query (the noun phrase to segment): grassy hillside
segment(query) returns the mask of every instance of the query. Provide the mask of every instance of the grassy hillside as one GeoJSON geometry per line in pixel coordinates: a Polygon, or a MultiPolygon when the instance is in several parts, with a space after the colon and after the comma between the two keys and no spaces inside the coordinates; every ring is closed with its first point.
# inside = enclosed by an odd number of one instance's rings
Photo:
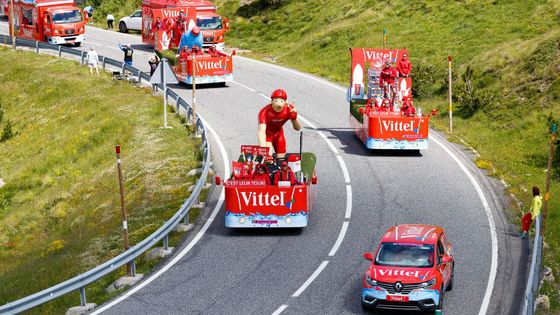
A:
{"type": "MultiPolygon", "coordinates": [[[[15,52],[0,47],[0,131],[11,123],[13,137],[0,141],[0,176],[6,184],[0,188],[0,305],[28,295],[68,279],[93,267],[121,253],[123,249],[122,229],[116,164],[115,145],[121,144],[129,225],[130,244],[135,245],[158,228],[175,213],[188,195],[188,185],[196,179],[187,177],[186,173],[197,165],[199,159],[198,142],[192,138],[178,120],[170,115],[169,123],[175,129],[160,129],[162,122],[162,99],[151,96],[151,90],[135,88],[126,83],[112,81],[109,74],[90,76],[87,68],[70,61],[23,52],[15,52]]],[[[35,309],[31,313],[63,313],[67,307],[80,304],[77,292],[35,309]]],[[[98,303],[107,296],[102,290],[123,273],[123,269],[87,288],[88,301],[98,303]]],[[[138,260],[139,273],[146,272],[151,265],[138,260]]]]}
{"type": "Polygon", "coordinates": [[[93,6],[94,10],[93,18],[93,22],[98,26],[106,28],[106,17],[108,13],[112,14],[115,18],[114,25],[114,29],[118,31],[118,23],[120,19],[125,16],[128,16],[137,10],[141,8],[142,0],[79,0],[78,2],[81,7],[89,6],[93,6]]]}
{"type": "MultiPolygon", "coordinates": [[[[514,203],[508,211],[512,214],[512,221],[519,224],[520,210],[527,211],[532,185],[539,186],[544,191],[548,152],[548,135],[549,123],[560,118],[560,18],[560,0],[433,1],[319,0],[298,1],[267,0],[243,1],[217,0],[221,13],[230,18],[232,28],[226,40],[229,46],[250,50],[249,55],[316,74],[347,85],[350,66],[349,47],[382,47],[382,32],[385,27],[388,31],[388,48],[409,48],[413,69],[415,105],[427,109],[434,107],[439,109],[440,115],[433,121],[436,128],[446,131],[448,115],[446,103],[447,79],[447,54],[454,55],[454,134],[468,142],[482,155],[476,164],[505,179],[511,186],[507,188],[526,204],[520,209],[514,203]]],[[[546,238],[549,248],[546,252],[545,265],[552,267],[557,279],[560,278],[559,260],[560,256],[560,164],[560,151],[556,151],[546,238]]],[[[548,284],[542,290],[552,298],[553,313],[560,311],[559,292],[548,284]]],[[[339,103],[344,107],[345,100],[341,98],[339,103]]]]}

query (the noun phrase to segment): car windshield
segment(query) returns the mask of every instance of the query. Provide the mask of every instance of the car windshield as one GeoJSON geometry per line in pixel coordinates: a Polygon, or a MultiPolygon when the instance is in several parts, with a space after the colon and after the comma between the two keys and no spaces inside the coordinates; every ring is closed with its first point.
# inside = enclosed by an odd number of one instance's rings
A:
{"type": "Polygon", "coordinates": [[[431,267],[433,266],[434,246],[427,244],[417,244],[395,243],[383,243],[378,252],[375,261],[375,265],[402,267],[414,267],[418,268],[431,267]]]}
{"type": "Polygon", "coordinates": [[[205,30],[215,30],[222,29],[222,21],[221,17],[205,17],[203,18],[197,18],[197,25],[200,29],[205,30]]]}
{"type": "Polygon", "coordinates": [[[74,10],[70,11],[60,11],[54,12],[52,17],[53,23],[57,24],[72,23],[78,22],[82,21],[82,16],[80,11],[78,10],[74,10]]]}

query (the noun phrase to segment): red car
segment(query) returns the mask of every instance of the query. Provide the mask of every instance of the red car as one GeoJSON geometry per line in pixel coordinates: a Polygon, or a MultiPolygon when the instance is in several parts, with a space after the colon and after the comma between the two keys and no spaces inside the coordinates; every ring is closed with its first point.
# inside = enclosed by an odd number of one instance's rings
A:
{"type": "Polygon", "coordinates": [[[362,280],[362,292],[361,297],[362,305],[365,310],[380,309],[428,311],[442,310],[443,293],[453,288],[454,268],[453,248],[441,227],[435,226],[415,224],[406,224],[392,227],[384,234],[374,257],[371,252],[365,253],[364,257],[372,262],[370,267],[366,271],[362,280]]]}

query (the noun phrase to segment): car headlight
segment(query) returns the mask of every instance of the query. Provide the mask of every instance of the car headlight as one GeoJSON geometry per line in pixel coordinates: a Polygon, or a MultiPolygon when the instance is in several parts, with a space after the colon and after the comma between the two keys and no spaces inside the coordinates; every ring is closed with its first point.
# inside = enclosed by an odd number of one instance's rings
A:
{"type": "Polygon", "coordinates": [[[369,274],[367,274],[366,277],[366,282],[371,286],[377,286],[377,284],[378,284],[376,280],[373,280],[369,274]]]}
{"type": "Polygon", "coordinates": [[[436,282],[436,278],[434,278],[430,280],[425,282],[423,282],[419,285],[423,288],[428,288],[434,286],[436,282]]]}

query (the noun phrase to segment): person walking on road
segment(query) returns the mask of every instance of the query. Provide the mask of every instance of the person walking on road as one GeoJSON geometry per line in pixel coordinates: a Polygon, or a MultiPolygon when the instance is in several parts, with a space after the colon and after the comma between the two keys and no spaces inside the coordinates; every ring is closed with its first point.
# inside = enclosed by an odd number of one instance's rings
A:
{"type": "Polygon", "coordinates": [[[528,237],[528,232],[531,224],[540,214],[543,199],[540,195],[540,191],[538,187],[534,186],[532,189],[533,197],[530,208],[529,212],[522,217],[522,231],[520,235],[520,238],[524,239],[528,237]]]}
{"type": "Polygon", "coordinates": [[[114,26],[114,17],[113,15],[109,13],[106,18],[107,20],[107,28],[111,30],[113,30],[114,26]]]}
{"type": "Polygon", "coordinates": [[[89,68],[91,74],[93,75],[93,69],[95,68],[98,77],[99,76],[98,61],[98,55],[93,46],[92,46],[86,56],[87,64],[89,68]]]}
{"type": "Polygon", "coordinates": [[[119,43],[119,47],[124,53],[124,61],[126,65],[132,66],[132,62],[133,52],[134,52],[130,44],[124,46],[120,44],[119,43]]]}

